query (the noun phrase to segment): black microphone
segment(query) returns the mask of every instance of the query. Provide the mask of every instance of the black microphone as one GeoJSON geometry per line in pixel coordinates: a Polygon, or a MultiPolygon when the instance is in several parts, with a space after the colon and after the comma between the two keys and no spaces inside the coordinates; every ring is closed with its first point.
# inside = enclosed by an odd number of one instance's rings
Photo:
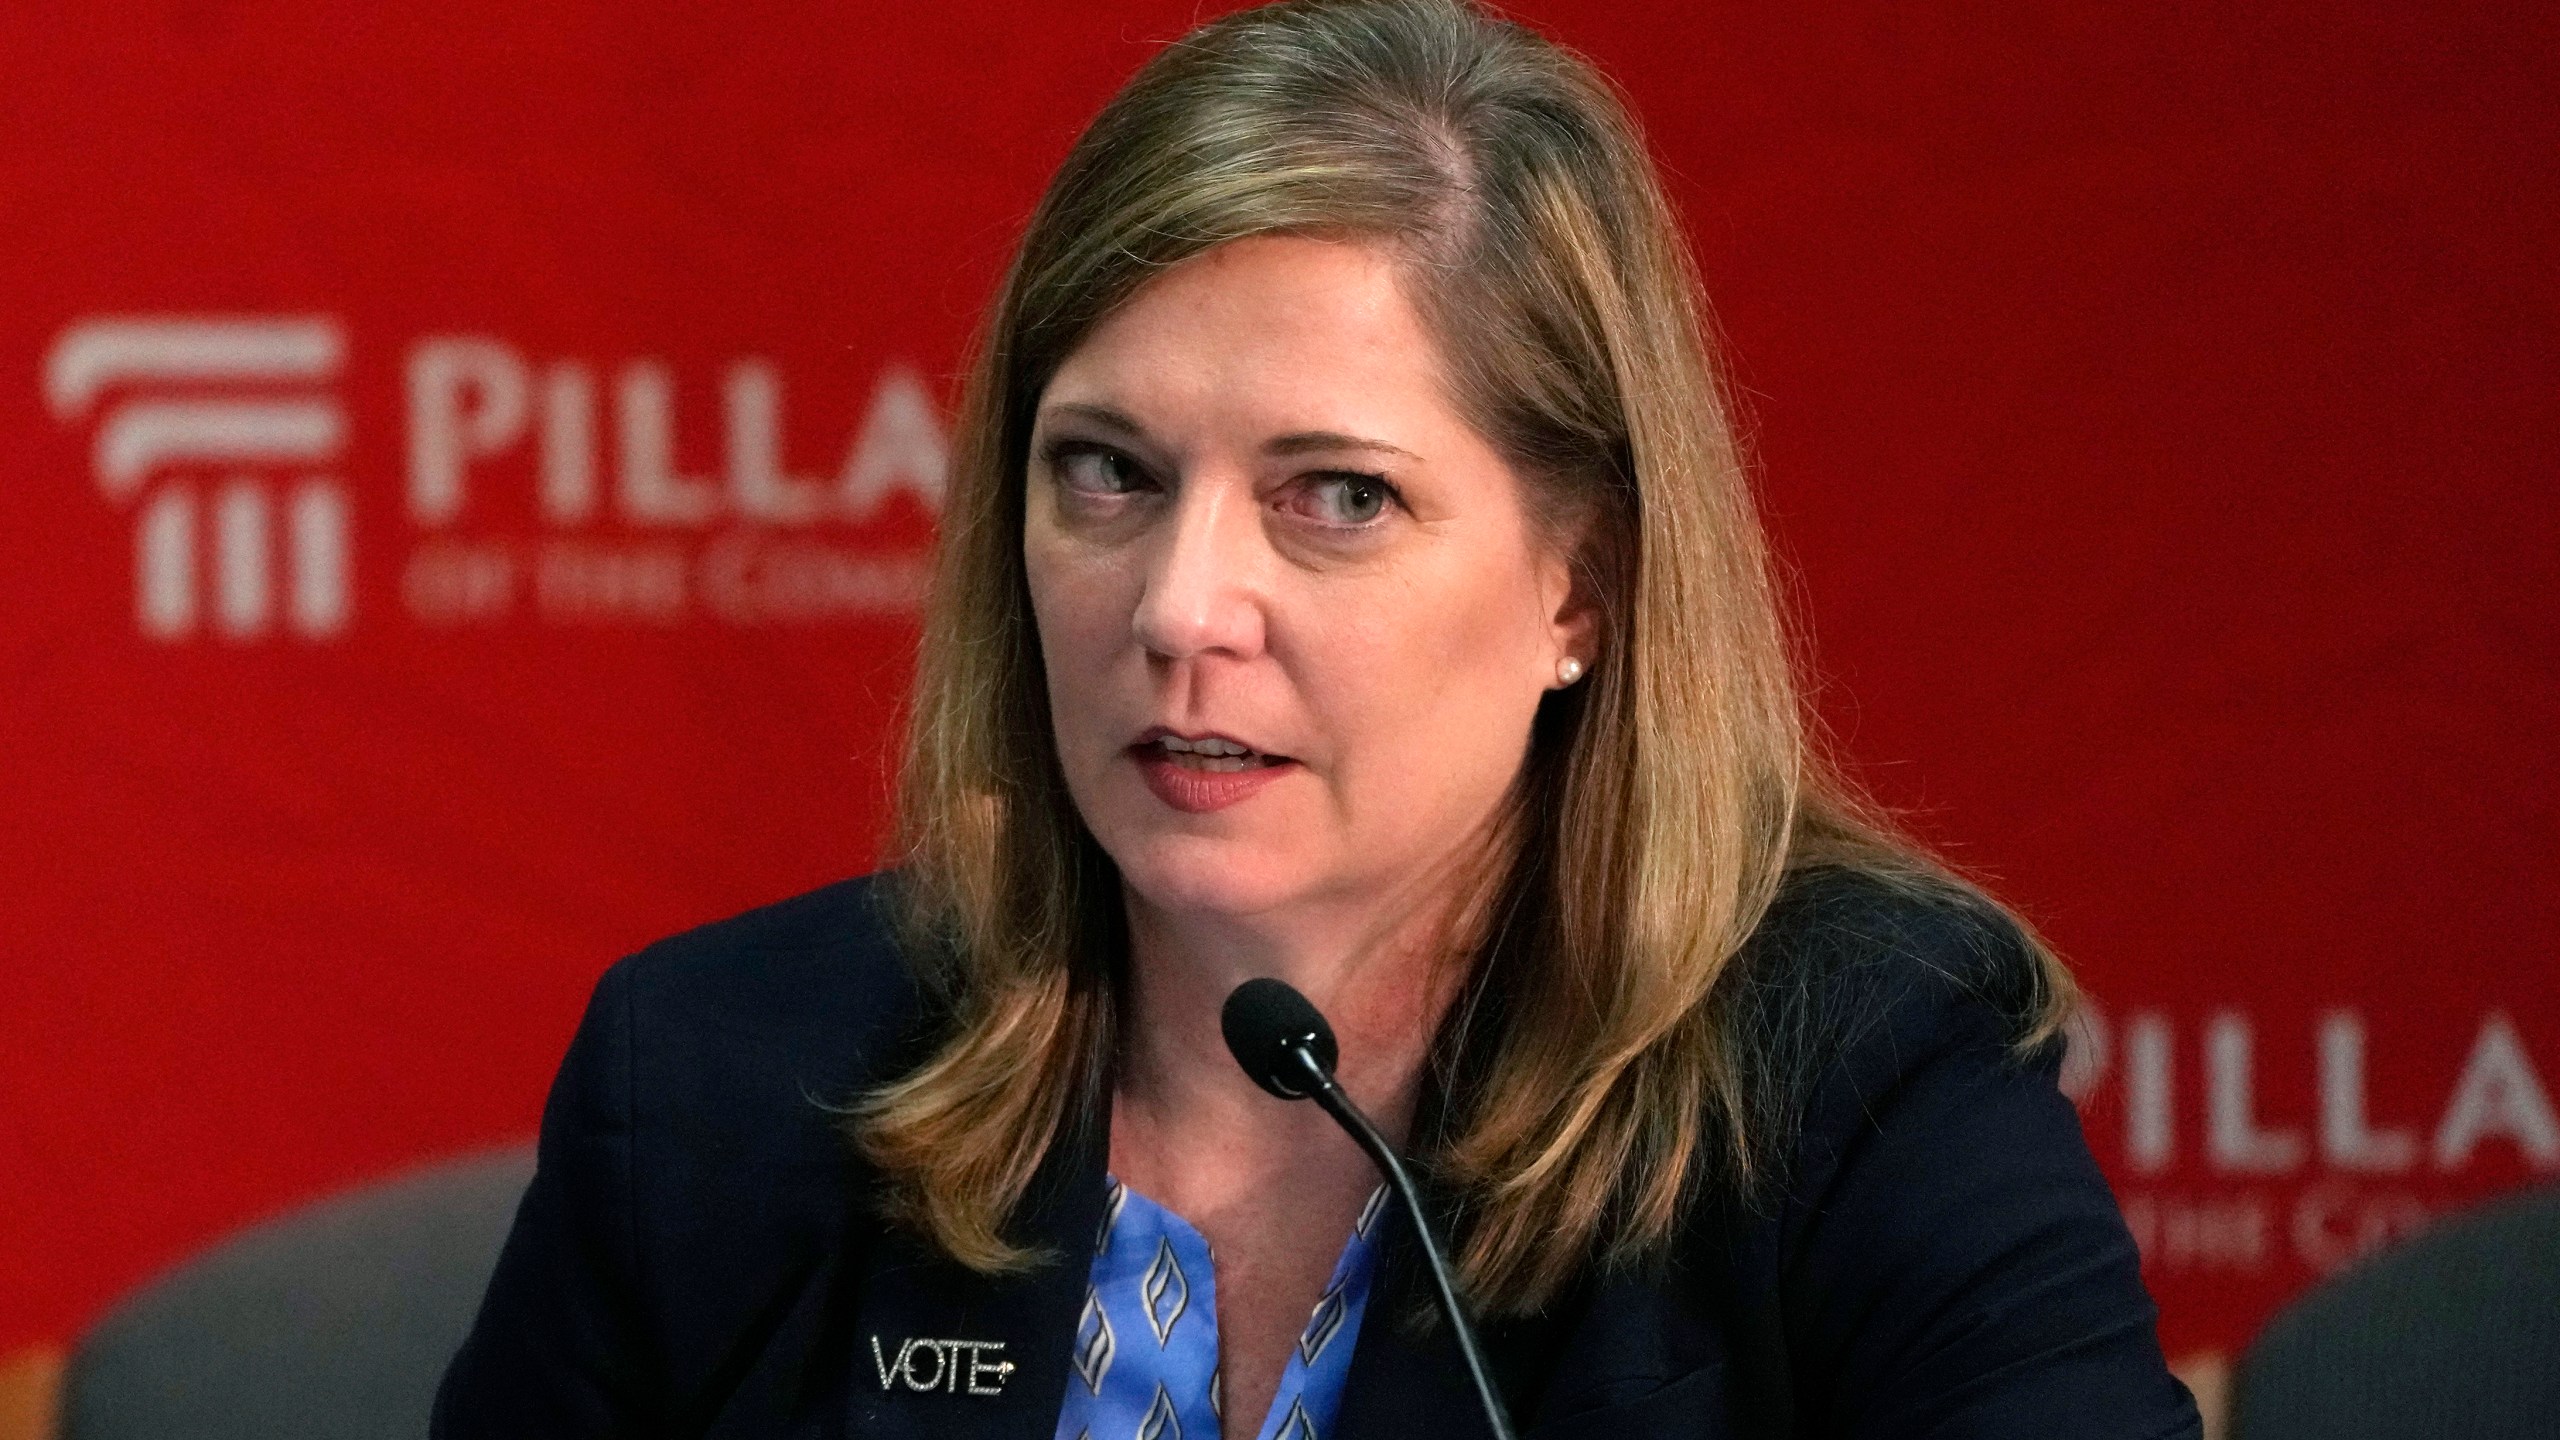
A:
{"type": "Polygon", "coordinates": [[[1506,1406],[1488,1371],[1469,1312],[1455,1288],[1442,1247],[1401,1158],[1337,1085],[1332,1071],[1339,1057],[1335,1037],[1323,1016],[1303,995],[1281,980],[1260,977],[1238,986],[1222,1005],[1221,1028],[1228,1047],[1243,1070],[1268,1093],[1285,1100],[1312,1098],[1350,1134],[1388,1179],[1411,1219],[1426,1263],[1495,1440],[1513,1440],[1514,1432],[1506,1406]]]}

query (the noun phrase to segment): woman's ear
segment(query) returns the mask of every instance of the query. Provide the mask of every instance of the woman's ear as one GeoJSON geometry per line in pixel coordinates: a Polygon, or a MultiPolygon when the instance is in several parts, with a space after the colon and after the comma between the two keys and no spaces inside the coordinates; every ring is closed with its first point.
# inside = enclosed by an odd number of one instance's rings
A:
{"type": "Polygon", "coordinates": [[[1567,688],[1596,666],[1600,630],[1598,598],[1589,567],[1581,561],[1582,547],[1577,536],[1574,544],[1551,551],[1541,564],[1541,610],[1549,631],[1554,667],[1551,683],[1554,688],[1567,688]]]}

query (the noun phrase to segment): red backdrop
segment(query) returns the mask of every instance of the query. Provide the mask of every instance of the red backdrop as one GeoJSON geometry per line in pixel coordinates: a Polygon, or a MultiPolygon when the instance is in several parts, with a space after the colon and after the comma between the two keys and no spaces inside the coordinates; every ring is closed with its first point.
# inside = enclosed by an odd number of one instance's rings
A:
{"type": "MultiPolygon", "coordinates": [[[[0,752],[0,1348],[67,1340],[127,1288],[241,1223],[429,1157],[526,1135],[585,992],[612,957],[655,936],[866,867],[873,856],[952,370],[1012,236],[1078,125],[1193,5],[445,4],[404,19],[325,0],[110,0],[69,19],[0,19],[0,479],[6,744],[0,752]]],[[[2223,6],[1633,7],[1540,0],[1525,12],[1625,81],[1677,179],[1753,419],[1769,506],[1821,648],[1824,712],[1881,791],[2045,925],[2099,997],[2084,1112],[2141,1240],[2172,1352],[2236,1347],[2283,1295],[2428,1214],[2560,1169],[2560,1008],[2550,984],[2555,521],[2547,488],[2560,411],[2553,20],[2393,5],[2223,6]]]]}

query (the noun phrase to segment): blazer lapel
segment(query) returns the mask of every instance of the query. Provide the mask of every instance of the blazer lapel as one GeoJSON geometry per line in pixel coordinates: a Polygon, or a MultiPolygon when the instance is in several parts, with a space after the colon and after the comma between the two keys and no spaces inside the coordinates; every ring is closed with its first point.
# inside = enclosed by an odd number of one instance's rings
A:
{"type": "Polygon", "coordinates": [[[1047,1251],[1048,1259],[1026,1272],[992,1278],[970,1272],[898,1228],[887,1231],[873,1250],[852,1329],[849,1431],[868,1440],[1050,1440],[1064,1396],[1072,1343],[1103,1213],[1108,1110],[1067,1128],[1050,1148],[1014,1222],[1016,1238],[1047,1251]]]}
{"type": "MultiPolygon", "coordinates": [[[[1381,1238],[1381,1262],[1377,1284],[1361,1325],[1331,1440],[1413,1440],[1414,1436],[1471,1440],[1491,1434],[1454,1339],[1440,1314],[1409,1220],[1397,1204],[1381,1238]]],[[[1513,1373],[1503,1362],[1511,1335],[1486,1328],[1481,1334],[1497,1374],[1513,1373]]]]}
{"type": "MultiPolygon", "coordinates": [[[[1635,1440],[1639,1437],[1716,1437],[1734,1434],[1724,1347],[1703,1320],[1677,1301],[1679,1287],[1660,1276],[1585,1277],[1540,1315],[1480,1323],[1480,1336],[1519,1432],[1529,1440],[1635,1440]]],[[[1413,1440],[1414,1436],[1474,1440],[1492,1433],[1400,1211],[1386,1237],[1380,1284],[1360,1331],[1338,1418],[1327,1440],[1413,1440]]]]}

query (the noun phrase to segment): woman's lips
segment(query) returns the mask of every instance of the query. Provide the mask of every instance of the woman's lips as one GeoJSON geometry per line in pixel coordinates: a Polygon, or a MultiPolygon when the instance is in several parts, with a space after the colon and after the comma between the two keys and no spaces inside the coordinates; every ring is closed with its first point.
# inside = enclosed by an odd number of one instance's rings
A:
{"type": "Polygon", "coordinates": [[[1130,755],[1151,792],[1170,808],[1187,814],[1209,813],[1236,804],[1298,766],[1296,761],[1267,756],[1240,769],[1209,769],[1172,754],[1157,744],[1132,745],[1130,755]]]}

